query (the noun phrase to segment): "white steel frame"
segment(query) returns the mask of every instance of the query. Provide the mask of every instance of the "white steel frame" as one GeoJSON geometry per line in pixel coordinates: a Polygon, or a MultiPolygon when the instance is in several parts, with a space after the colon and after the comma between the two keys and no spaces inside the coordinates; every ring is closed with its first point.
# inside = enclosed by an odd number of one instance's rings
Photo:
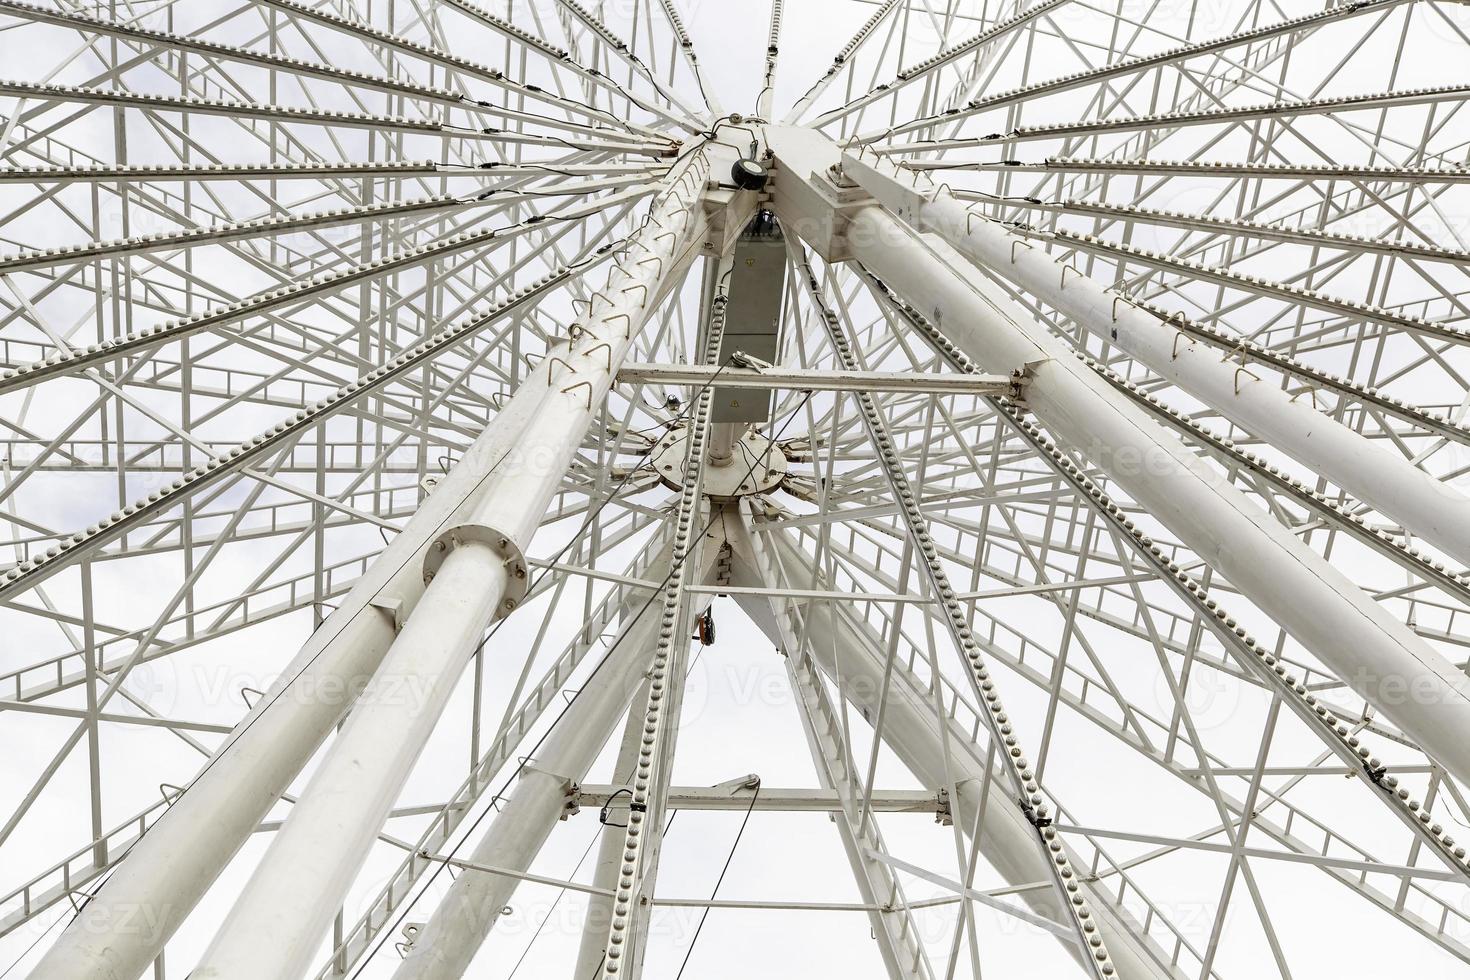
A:
{"type": "Polygon", "coordinates": [[[103,0],[0,0],[0,44],[17,67],[0,85],[0,602],[0,745],[11,745],[0,802],[0,979],[475,977],[523,888],[574,897],[586,922],[557,952],[577,978],[662,975],[658,915],[853,913],[869,926],[873,975],[918,980],[999,975],[1016,929],[1049,970],[1104,980],[1337,975],[1344,933],[1373,927],[1370,961],[1445,975],[1470,963],[1470,861],[1455,836],[1470,825],[1470,380],[1470,89],[1461,73],[1470,13],[1454,0],[1362,0],[1318,6],[854,0],[763,8],[751,51],[721,52],[750,90],[717,93],[701,30],[751,16],[664,0],[103,0]],[[678,780],[687,681],[715,619],[735,608],[770,643],[812,766],[810,786],[767,787],[756,768],[709,788],[678,780]],[[853,876],[847,894],[727,894],[713,853],[709,896],[671,894],[663,833],[682,812],[735,815],[756,832],[774,814],[828,822],[853,876]],[[778,360],[720,353],[752,325],[729,321],[736,244],[755,217],[778,226],[787,250],[778,360]],[[713,469],[764,470],[713,404],[726,390],[772,396],[771,418],[752,427],[785,468],[775,490],[719,496],[713,469]],[[815,78],[790,41],[818,17],[854,30],[815,78]],[[594,831],[580,875],[542,860],[562,823],[594,831]],[[741,158],[767,169],[761,188],[732,182],[741,158]]]}

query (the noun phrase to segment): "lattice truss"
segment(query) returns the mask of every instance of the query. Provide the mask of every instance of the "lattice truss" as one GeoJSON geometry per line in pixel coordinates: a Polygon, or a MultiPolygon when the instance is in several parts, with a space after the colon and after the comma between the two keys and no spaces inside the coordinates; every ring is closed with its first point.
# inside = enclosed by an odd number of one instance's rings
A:
{"type": "Polygon", "coordinates": [[[849,0],[792,5],[549,0],[0,0],[0,976],[33,977],[882,976],[1284,977],[1454,975],[1470,961],[1470,696],[1464,672],[1470,613],[1470,306],[1468,11],[1450,0],[1337,3],[849,0]],[[785,241],[777,355],[740,355],[738,240],[785,241]],[[773,405],[756,423],[725,421],[717,404],[731,389],[773,405]],[[731,183],[741,157],[767,182],[731,183]]]}

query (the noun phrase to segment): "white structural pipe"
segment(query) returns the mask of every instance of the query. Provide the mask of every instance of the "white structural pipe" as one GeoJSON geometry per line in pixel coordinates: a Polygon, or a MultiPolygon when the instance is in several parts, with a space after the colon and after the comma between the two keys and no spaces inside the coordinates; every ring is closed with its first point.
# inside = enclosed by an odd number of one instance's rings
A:
{"type": "MultiPolygon", "coordinates": [[[[626,622],[597,672],[583,685],[545,741],[524,768],[513,791],[467,860],[475,865],[525,872],[567,808],[572,787],[582,782],[645,679],[664,606],[657,592],[626,622]]],[[[394,980],[459,980],[466,972],[521,880],[511,876],[466,870],[457,877],[393,975],[394,980]]],[[[717,548],[702,549],[698,581],[705,582],[718,552],[717,548]]],[[[656,581],[668,572],[667,553],[664,561],[649,568],[656,581]]]]}
{"type": "Polygon", "coordinates": [[[470,491],[481,483],[492,464],[511,450],[547,390],[544,375],[529,377],[436,488],[238,725],[223,746],[175,802],[117,864],[97,894],[68,925],[29,976],[34,980],[137,980],[192,909],[372,679],[405,616],[412,611],[424,591],[423,556],[470,491]],[[144,927],[121,929],[116,924],[128,922],[144,927]]]}
{"type": "MultiPolygon", "coordinates": [[[[932,693],[900,660],[888,660],[880,640],[864,624],[833,613],[833,603],[735,596],[776,646],[784,646],[787,629],[817,638],[807,651],[850,703],[870,722],[876,719],[886,671],[890,680],[883,708],[882,740],[925,786],[937,789],[945,784],[943,739],[932,693]],[[770,607],[771,615],[763,615],[762,605],[770,607]]],[[[980,822],[979,851],[1010,885],[1038,885],[1018,892],[1030,910],[1056,923],[1067,923],[1067,910],[1058,906],[1058,893],[1046,886],[1051,874],[1034,829],[1013,801],[997,798],[994,786],[980,822]]],[[[736,562],[737,583],[779,590],[801,582],[803,588],[825,589],[825,575],[785,531],[748,534],[744,542],[731,538],[744,562],[736,562]]],[[[1167,965],[1167,956],[1141,938],[1142,930],[1131,922],[1125,924],[1106,890],[1083,884],[1120,980],[1181,980],[1167,965]]],[[[952,801],[952,815],[967,836],[974,831],[986,780],[983,760],[968,729],[947,717],[953,762],[957,800],[952,801]]],[[[1068,951],[1078,957],[1081,951],[1069,943],[1068,951]]]]}
{"type": "MultiPolygon", "coordinates": [[[[1437,761],[1458,779],[1470,779],[1470,680],[1426,643],[1099,376],[993,284],[982,279],[952,247],[918,236],[879,204],[853,201],[845,212],[840,246],[930,316],[936,326],[980,365],[990,371],[1029,367],[1026,404],[1055,435],[1087,456],[1154,517],[1437,761]]],[[[812,236],[819,249],[832,249],[832,239],[822,239],[822,216],[812,212],[831,198],[814,185],[841,162],[837,147],[817,133],[772,128],[767,131],[783,176],[812,175],[791,190],[777,184],[776,210],[794,213],[789,226],[812,236]]]]}
{"type": "Polygon", "coordinates": [[[942,192],[925,196],[913,186],[913,175],[897,171],[890,160],[871,154],[843,158],[843,171],[913,228],[938,235],[977,265],[1022,287],[1097,336],[1102,337],[1165,378],[1334,483],[1470,568],[1470,498],[1393,452],[1312,407],[1308,401],[1293,399],[1277,384],[1221,354],[1218,348],[1190,339],[1152,313],[1135,306],[1094,279],[1059,261],[1004,225],[967,210],[965,204],[942,192]]]}
{"type": "MultiPolygon", "coordinates": [[[[930,306],[943,312],[936,322],[956,344],[981,364],[1032,364],[1026,403],[1054,434],[1089,457],[1138,503],[1371,704],[1459,779],[1470,778],[1470,680],[1413,632],[1121,394],[1072,356],[991,284],[961,280],[959,267],[920,246],[906,252],[886,248],[863,249],[862,261],[903,296],[928,296],[930,306]]],[[[896,220],[874,205],[859,212],[853,223],[874,234],[894,234],[896,220]]]]}
{"type": "Polygon", "coordinates": [[[705,152],[698,152],[671,174],[648,215],[569,343],[541,362],[549,384],[511,451],[494,465],[427,554],[423,573],[434,578],[373,678],[376,697],[360,699],[192,974],[195,980],[288,980],[303,974],[471,655],[493,617],[509,611],[526,589],[524,552],[556,491],[664,282],[683,266],[703,233],[702,194],[709,167],[705,152]]]}

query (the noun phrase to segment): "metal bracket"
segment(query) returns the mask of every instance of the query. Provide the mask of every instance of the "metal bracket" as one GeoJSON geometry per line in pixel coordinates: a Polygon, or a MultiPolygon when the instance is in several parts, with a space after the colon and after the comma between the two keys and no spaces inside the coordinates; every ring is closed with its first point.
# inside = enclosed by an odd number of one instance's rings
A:
{"type": "Polygon", "coordinates": [[[551,381],[553,364],[560,363],[573,373],[577,373],[576,368],[567,361],[558,355],[553,355],[545,359],[547,364],[548,372],[547,379],[548,383],[551,381]]]}
{"type": "MultiPolygon", "coordinates": [[[[592,408],[593,396],[593,387],[591,383],[586,381],[581,381],[560,389],[559,392],[565,394],[584,386],[587,390],[587,408],[590,412],[592,408]]],[[[611,360],[611,352],[609,352],[609,360],[611,360]]]]}
{"type": "Polygon", "coordinates": [[[581,353],[585,356],[589,356],[599,348],[606,349],[608,361],[607,369],[610,373],[612,366],[613,351],[609,342],[599,342],[581,353]]]}
{"type": "Polygon", "coordinates": [[[404,603],[402,597],[394,595],[384,595],[380,594],[369,600],[368,605],[386,613],[390,619],[395,633],[401,631],[405,620],[404,603]]]}
{"type": "Polygon", "coordinates": [[[1176,360],[1178,356],[1178,345],[1181,339],[1185,340],[1192,344],[1194,343],[1193,339],[1189,337],[1181,332],[1177,332],[1171,344],[1171,361],[1176,360]]]}

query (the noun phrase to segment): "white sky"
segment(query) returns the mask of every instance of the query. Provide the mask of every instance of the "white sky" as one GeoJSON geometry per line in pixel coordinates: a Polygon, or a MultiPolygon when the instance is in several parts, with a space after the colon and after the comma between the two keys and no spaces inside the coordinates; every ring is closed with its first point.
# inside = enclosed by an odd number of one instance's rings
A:
{"type": "MultiPolygon", "coordinates": [[[[716,600],[719,641],[700,655],[689,680],[675,783],[704,786],[755,772],[769,788],[817,785],[780,657],[730,600],[716,600]]],[[[1452,976],[1458,963],[1303,866],[1261,860],[1253,866],[1297,977],[1357,978],[1418,969],[1425,976],[1452,976]]],[[[685,976],[711,980],[750,976],[879,978],[885,976],[862,913],[715,910],[705,921],[685,976]]],[[[1063,718],[1048,783],[1093,825],[1172,835],[1204,829],[1214,819],[1202,796],[1169,783],[1075,718],[1063,718]]],[[[309,617],[299,613],[220,640],[206,649],[137,669],[130,687],[163,713],[229,724],[242,713],[241,688],[264,689],[310,631],[309,617]]],[[[857,902],[836,830],[822,814],[753,815],[721,888],[719,897],[857,902]]],[[[581,927],[579,896],[543,886],[523,886],[468,975],[479,980],[562,977],[569,973],[581,927]]],[[[681,5],[710,86],[729,111],[751,112],[760,84],[768,5],[689,0],[681,5]]],[[[0,892],[86,840],[86,755],[74,753],[15,837],[0,849],[0,892]]],[[[104,743],[109,825],[154,800],[159,782],[184,783],[200,757],[163,732],[111,725],[104,743]]],[[[855,0],[797,0],[787,3],[777,101],[778,116],[821,72],[873,5],[855,0]]],[[[739,828],[741,814],[682,812],[667,835],[658,889],[661,896],[707,896],[739,828]]],[[[1225,863],[1221,855],[1181,855],[1139,876],[1195,943],[1206,941],[1225,863]]],[[[985,976],[1049,978],[1077,975],[1072,962],[1052,939],[976,906],[985,976]]],[[[0,813],[7,813],[73,724],[67,719],[0,714],[0,813]]],[[[463,776],[470,691],[464,683],[400,799],[406,805],[440,801],[463,776]]],[[[184,976],[270,838],[254,836],[168,949],[170,976],[184,976]]],[[[1207,737],[1249,753],[1262,714],[1258,693],[1222,688],[1195,692],[1194,718],[1207,737]]],[[[1221,0],[1200,5],[1122,3],[1126,17],[1147,17],[1152,32],[1197,38],[1237,29],[1243,4],[1221,0]]],[[[895,856],[955,876],[953,833],[924,815],[885,816],[880,824],[895,856]]],[[[545,610],[523,608],[486,656],[484,717],[493,725],[545,610]]],[[[1114,656],[1148,710],[1166,714],[1170,703],[1146,648],[1092,623],[1083,629],[1114,656]]],[[[1426,28],[1413,34],[1423,56],[1403,63],[1397,88],[1463,76],[1463,44],[1451,32],[1426,28]]],[[[1219,966],[1226,977],[1274,973],[1249,905],[1239,895],[1219,966]]],[[[674,978],[691,940],[698,913],[664,910],[654,916],[645,977],[674,978]]],[[[29,499],[26,514],[60,527],[86,523],[110,488],[87,477],[58,490],[55,500],[29,499]]],[[[570,877],[597,829],[595,810],[587,810],[557,828],[532,871],[570,877]]],[[[100,595],[98,616],[141,626],[131,608],[157,605],[156,584],[140,573],[100,595]]],[[[1352,832],[1380,829],[1380,817],[1360,812],[1356,785],[1321,789],[1316,812],[1352,832]]],[[[1020,629],[1055,636],[1054,610],[1021,599],[990,605],[990,613],[1020,629]]],[[[942,973],[954,924],[953,906],[916,912],[916,923],[942,973]]],[[[0,669],[28,663],[48,626],[13,617],[11,643],[0,645],[0,669]]],[[[19,49],[0,36],[19,77],[40,77],[64,52],[38,44],[19,49]]],[[[0,941],[0,970],[9,964],[69,909],[55,909],[0,941]]],[[[368,860],[349,902],[374,894],[402,853],[381,845],[368,860]]],[[[1046,704],[1036,690],[1012,683],[1005,692],[1013,714],[1030,733],[1046,704]]],[[[1081,11],[1059,20],[1087,44],[1102,43],[1106,15],[1079,0],[1081,11]]],[[[1340,54],[1339,46],[1304,45],[1292,68],[1308,78],[1340,54]]],[[[914,14],[908,40],[912,62],[934,50],[928,18],[914,14]]],[[[1199,186],[1176,185],[1170,207],[1182,210],[1212,206],[1199,186]]],[[[917,788],[918,784],[886,756],[877,781],[885,788],[917,788]]],[[[1386,81],[1356,70],[1333,84],[1343,93],[1386,87],[1386,81]]],[[[250,551],[242,549],[214,588],[253,574],[250,551]]],[[[388,977],[397,958],[389,947],[362,976],[388,977]]],[[[399,839],[415,839],[423,822],[402,818],[388,827],[399,839]]],[[[911,900],[943,895],[939,886],[906,879],[911,900]]],[[[367,530],[352,544],[340,543],[342,557],[367,549],[377,534],[367,530]]],[[[1261,14],[1264,22],[1316,8],[1294,3],[1261,14]]],[[[1043,50],[1061,73],[1077,69],[1063,50],[1043,50]]],[[[1306,759],[1314,743],[1285,737],[1284,748],[1306,759]]],[[[487,45],[466,55],[494,63],[500,47],[487,45]]],[[[998,887],[1002,879],[984,866],[976,887],[998,887]]],[[[52,244],[48,229],[32,227],[29,245],[52,244]]],[[[1461,209],[1442,215],[1446,227],[1467,227],[1461,209]]],[[[550,635],[569,635],[576,625],[557,616],[550,635]]],[[[609,781],[610,749],[590,779],[609,781]]],[[[106,139],[105,113],[95,113],[98,140],[106,139]]],[[[1147,850],[1119,844],[1118,856],[1147,850]]],[[[963,957],[955,976],[971,976],[963,957]]],[[[231,420],[250,432],[254,419],[231,420]]],[[[855,740],[868,733],[857,720],[855,740]]]]}

